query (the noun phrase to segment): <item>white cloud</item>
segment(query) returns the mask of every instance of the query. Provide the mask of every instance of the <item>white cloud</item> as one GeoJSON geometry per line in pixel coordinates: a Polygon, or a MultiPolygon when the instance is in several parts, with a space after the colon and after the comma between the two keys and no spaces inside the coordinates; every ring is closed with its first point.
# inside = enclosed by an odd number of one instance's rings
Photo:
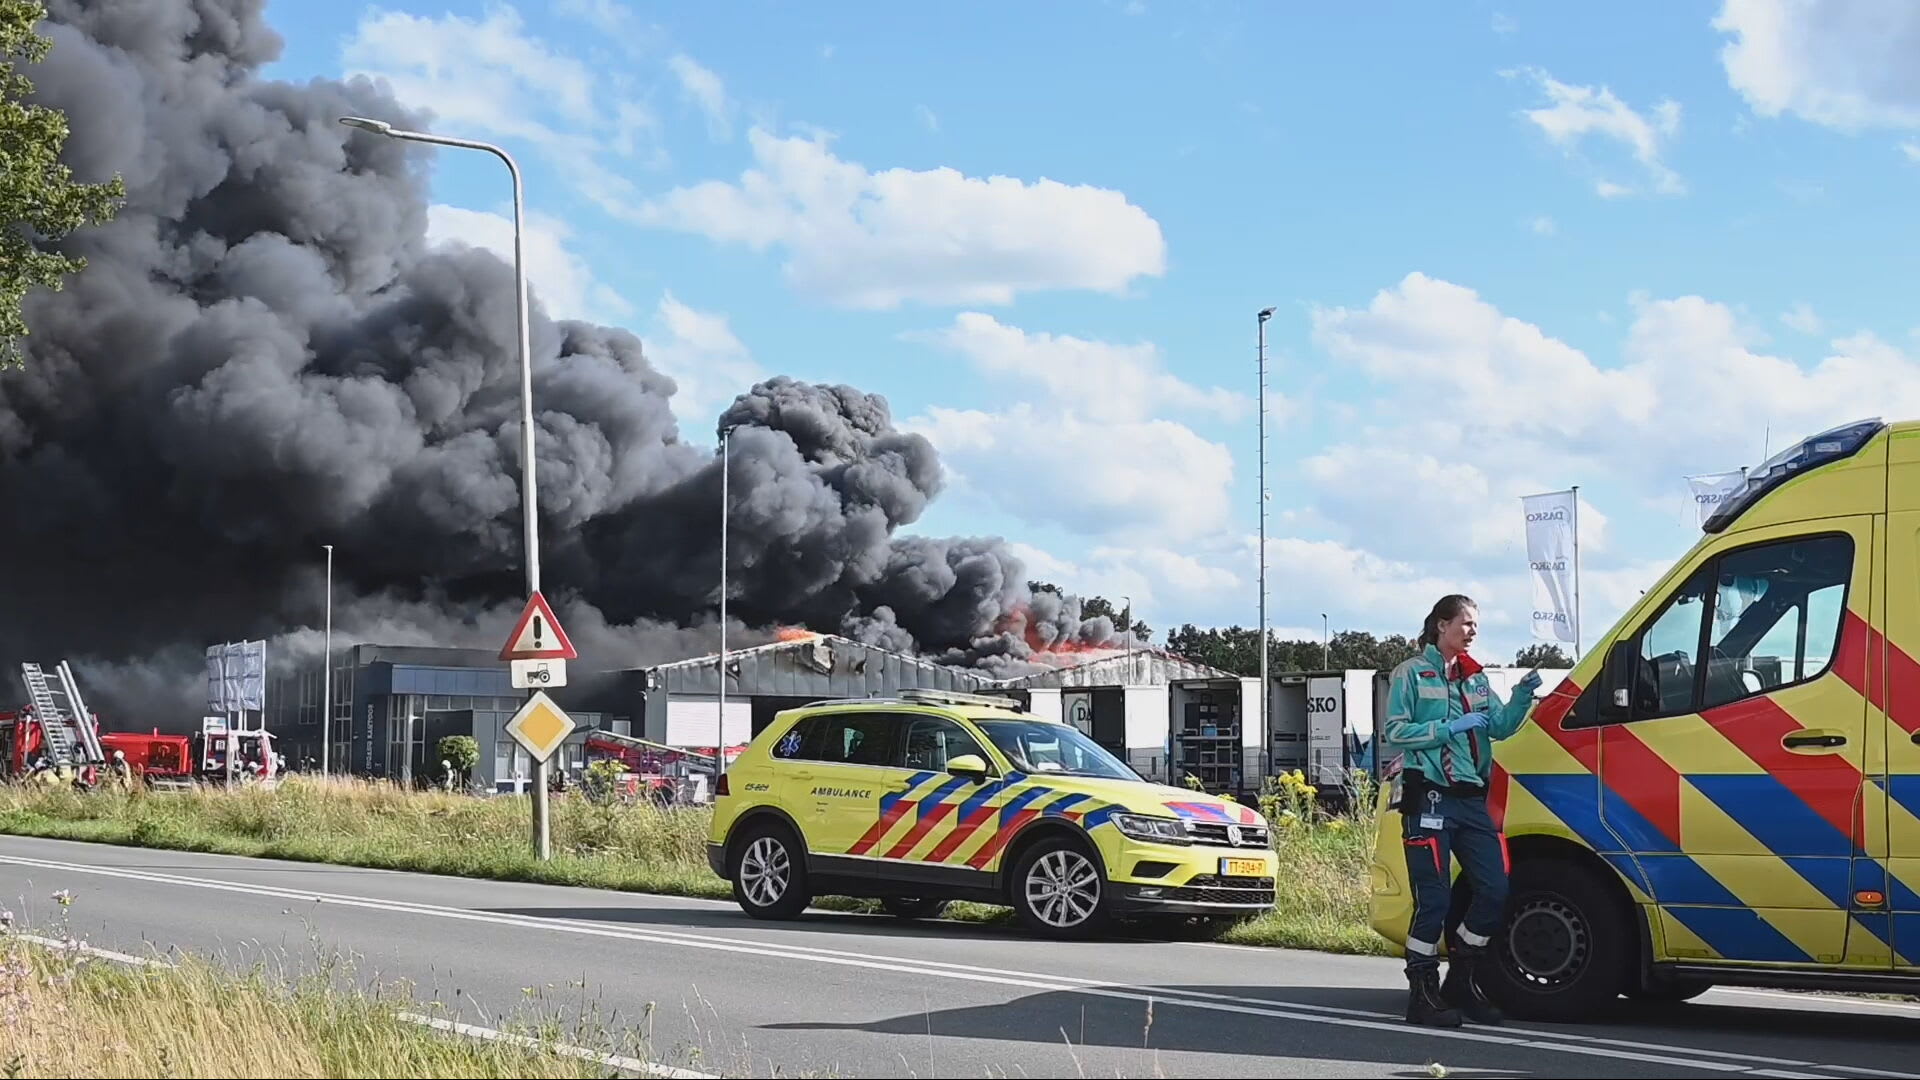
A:
{"type": "Polygon", "coordinates": [[[1327,515],[1351,528],[1356,541],[1399,553],[1436,544],[1465,558],[1492,558],[1520,538],[1513,501],[1521,493],[1583,485],[1583,528],[1590,532],[1603,515],[1586,508],[1597,488],[1639,497],[1674,489],[1687,474],[1737,467],[1760,457],[1759,432],[1771,425],[1779,443],[1869,414],[1920,412],[1920,362],[1869,334],[1835,341],[1833,354],[1809,365],[1756,351],[1757,332],[1742,326],[1730,308],[1694,295],[1662,300],[1637,298],[1618,366],[1605,366],[1529,324],[1504,315],[1469,289],[1414,273],[1361,309],[1325,309],[1314,312],[1314,339],[1334,358],[1377,379],[1376,421],[1308,461],[1305,473],[1327,515]],[[1440,538],[1404,527],[1405,518],[1439,523],[1440,538]]]}
{"type": "MultiPolygon", "coordinates": [[[[624,72],[612,72],[560,50],[530,33],[515,7],[499,5],[478,19],[449,14],[438,18],[374,9],[363,17],[341,51],[344,73],[383,80],[402,103],[431,112],[431,127],[439,133],[526,145],[561,166],[582,192],[609,209],[633,206],[642,198],[624,174],[634,166],[656,167],[665,161],[658,119],[624,72]]],[[[591,19],[622,19],[624,9],[614,3],[573,0],[573,13],[591,19]]]]}
{"type": "Polygon", "coordinates": [[[1920,5],[1907,0],[1831,0],[1820,4],[1803,0],[1726,0],[1712,26],[1733,38],[1720,51],[1729,83],[1760,115],[1774,117],[1790,112],[1812,122],[1847,132],[1871,127],[1920,128],[1920,66],[1913,61],[1920,52],[1920,5]]]}
{"type": "Polygon", "coordinates": [[[1182,541],[1219,529],[1227,523],[1234,462],[1228,448],[1205,439],[1183,424],[1163,419],[1099,420],[1076,412],[1024,402],[996,412],[935,407],[901,425],[926,435],[966,487],[1032,523],[1053,523],[1085,535],[1125,535],[1137,530],[1182,541]]]}
{"type": "Polygon", "coordinates": [[[1912,140],[1902,141],[1899,148],[1909,162],[1920,164],[1920,143],[1912,140]]]}
{"type": "Polygon", "coordinates": [[[910,301],[943,304],[1006,304],[1025,291],[1077,288],[1119,294],[1137,277],[1165,272],[1165,245],[1158,222],[1116,191],[1043,179],[1031,183],[1008,177],[975,178],[950,168],[873,170],[835,156],[824,137],[778,137],[757,128],[748,133],[756,164],[735,183],[711,181],[675,190],[639,210],[638,219],[762,251],[779,246],[788,254],[784,272],[795,287],[854,309],[891,309],[910,301]]]}
{"type": "MultiPolygon", "coordinates": [[[[1671,100],[1661,101],[1645,116],[1625,103],[1608,87],[1579,86],[1561,82],[1544,71],[1533,69],[1528,72],[1546,94],[1550,104],[1524,111],[1524,115],[1555,144],[1572,153],[1592,136],[1625,146],[1644,172],[1653,192],[1677,196],[1685,191],[1684,181],[1662,160],[1663,146],[1678,133],[1682,106],[1671,100]]],[[[1618,197],[1636,190],[1614,179],[1602,178],[1596,181],[1596,190],[1604,197],[1618,197]]]]}
{"type": "Polygon", "coordinates": [[[1780,316],[1781,322],[1790,328],[1809,335],[1815,335],[1821,333],[1823,321],[1807,302],[1799,302],[1780,316]]]}
{"type": "Polygon", "coordinates": [[[1496,11],[1492,16],[1491,27],[1494,32],[1502,36],[1510,36],[1518,31],[1519,27],[1517,21],[1513,17],[1496,11]]]}
{"type": "Polygon", "coordinates": [[[584,20],[604,32],[611,33],[620,33],[631,29],[634,17],[632,9],[619,0],[555,0],[555,10],[560,14],[584,20]]]}
{"type": "Polygon", "coordinates": [[[1534,234],[1542,236],[1552,236],[1557,234],[1557,224],[1551,216],[1541,215],[1533,218],[1530,224],[1530,228],[1534,234]]]}
{"type": "Polygon", "coordinates": [[[940,122],[936,113],[929,107],[924,104],[918,104],[916,108],[916,115],[922,124],[929,132],[936,133],[940,132],[940,122]]]}
{"type": "Polygon", "coordinates": [[[676,381],[675,413],[689,430],[706,430],[733,399],[766,375],[737,336],[724,316],[691,308],[669,292],[660,299],[654,318],[654,333],[646,340],[646,353],[652,365],[676,381]]]}
{"type": "MultiPolygon", "coordinates": [[[[1090,416],[1109,421],[1142,420],[1162,411],[1199,412],[1231,421],[1252,415],[1254,403],[1249,396],[1217,387],[1201,388],[1168,372],[1158,346],[1144,342],[1126,345],[1025,330],[1002,323],[987,313],[963,312],[945,330],[908,336],[936,343],[967,358],[980,373],[1001,382],[1042,389],[1053,401],[1085,410],[1090,416]]],[[[1269,393],[1269,409],[1273,408],[1274,395],[1269,393]]]]}
{"type": "MultiPolygon", "coordinates": [[[[618,292],[598,281],[585,261],[567,248],[573,234],[564,221],[533,213],[528,219],[524,237],[527,277],[534,301],[544,306],[551,317],[613,323],[631,314],[633,309],[618,292]]],[[[462,244],[491,251],[511,266],[513,259],[513,224],[510,216],[434,203],[429,209],[428,240],[431,244],[462,244]]]]}
{"type": "Polygon", "coordinates": [[[716,140],[725,140],[731,137],[731,109],[723,81],[716,73],[684,54],[677,54],[669,60],[669,67],[680,83],[684,94],[701,109],[706,118],[711,136],[716,140]]]}
{"type": "Polygon", "coordinates": [[[1005,390],[1016,403],[998,410],[934,408],[907,423],[934,442],[960,490],[996,504],[1032,523],[1055,523],[1079,534],[1117,539],[1140,531],[1185,540],[1226,528],[1234,465],[1231,452],[1173,417],[1186,413],[1232,423],[1250,415],[1254,404],[1243,394],[1193,385],[1168,372],[1158,348],[1149,343],[1116,344],[1047,333],[1031,333],[977,312],[966,312],[943,330],[906,335],[960,355],[979,376],[1005,390]]]}

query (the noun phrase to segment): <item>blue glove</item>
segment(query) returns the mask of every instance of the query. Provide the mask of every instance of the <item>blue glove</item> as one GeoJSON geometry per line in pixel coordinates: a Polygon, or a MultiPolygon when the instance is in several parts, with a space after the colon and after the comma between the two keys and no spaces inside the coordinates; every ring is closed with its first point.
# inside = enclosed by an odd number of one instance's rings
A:
{"type": "Polygon", "coordinates": [[[1539,672],[1535,670],[1529,672],[1516,683],[1516,690],[1530,696],[1536,693],[1542,682],[1539,672]]]}
{"type": "Polygon", "coordinates": [[[1487,723],[1487,718],[1484,714],[1477,712],[1465,714],[1449,722],[1448,727],[1452,734],[1457,735],[1470,730],[1484,728],[1487,723]]]}

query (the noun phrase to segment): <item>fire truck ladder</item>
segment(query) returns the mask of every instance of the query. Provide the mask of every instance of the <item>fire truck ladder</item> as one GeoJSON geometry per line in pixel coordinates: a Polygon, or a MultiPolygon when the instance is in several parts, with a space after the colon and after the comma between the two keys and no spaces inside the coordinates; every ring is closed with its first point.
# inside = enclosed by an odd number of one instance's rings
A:
{"type": "Polygon", "coordinates": [[[81,747],[85,750],[89,763],[103,764],[106,760],[106,754],[98,736],[98,726],[84,702],[75,677],[67,661],[63,659],[59,664],[57,670],[73,716],[81,747]]]}
{"type": "Polygon", "coordinates": [[[49,762],[55,767],[103,763],[104,755],[90,716],[85,711],[69,667],[63,660],[57,670],[61,686],[56,692],[39,664],[27,661],[20,666],[35,718],[39,721],[49,762]],[[61,708],[61,697],[66,699],[66,709],[61,708]]]}

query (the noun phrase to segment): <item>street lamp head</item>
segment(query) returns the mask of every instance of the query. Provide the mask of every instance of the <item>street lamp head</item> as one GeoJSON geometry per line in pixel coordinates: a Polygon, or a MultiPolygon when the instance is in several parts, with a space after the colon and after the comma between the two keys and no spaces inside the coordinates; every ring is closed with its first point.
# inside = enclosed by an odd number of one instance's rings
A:
{"type": "Polygon", "coordinates": [[[1263,322],[1269,319],[1274,313],[1276,309],[1273,307],[1269,307],[1262,310],[1258,313],[1259,320],[1263,322]]]}
{"type": "Polygon", "coordinates": [[[347,126],[381,135],[391,135],[392,125],[387,122],[361,117],[340,117],[339,122],[347,126]]]}

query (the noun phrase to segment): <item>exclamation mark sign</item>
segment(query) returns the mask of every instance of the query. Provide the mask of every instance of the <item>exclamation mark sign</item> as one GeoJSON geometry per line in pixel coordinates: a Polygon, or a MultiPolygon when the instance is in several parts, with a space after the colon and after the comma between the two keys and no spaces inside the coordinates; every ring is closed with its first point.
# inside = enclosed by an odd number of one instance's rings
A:
{"type": "Polygon", "coordinates": [[[534,614],[532,621],[532,626],[534,645],[535,649],[539,650],[544,648],[542,641],[543,631],[543,623],[540,615],[534,614]]]}

